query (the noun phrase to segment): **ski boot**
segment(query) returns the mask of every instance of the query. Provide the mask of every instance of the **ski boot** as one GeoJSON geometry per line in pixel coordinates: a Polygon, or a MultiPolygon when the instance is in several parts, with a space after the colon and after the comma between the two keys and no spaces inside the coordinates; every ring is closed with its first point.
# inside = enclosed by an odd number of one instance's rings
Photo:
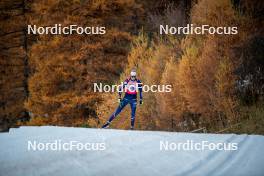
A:
{"type": "Polygon", "coordinates": [[[109,127],[110,123],[108,120],[102,127],[103,129],[104,127],[104,129],[109,127]]]}

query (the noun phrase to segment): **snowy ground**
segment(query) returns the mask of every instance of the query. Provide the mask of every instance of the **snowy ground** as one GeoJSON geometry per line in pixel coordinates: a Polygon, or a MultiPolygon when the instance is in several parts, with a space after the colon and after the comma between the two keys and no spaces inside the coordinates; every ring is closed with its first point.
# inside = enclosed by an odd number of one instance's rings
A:
{"type": "Polygon", "coordinates": [[[165,132],[134,131],[93,129],[79,128],[53,127],[21,127],[17,129],[11,129],[9,133],[0,133],[0,175],[9,176],[28,176],[39,175],[48,176],[53,175],[60,176],[77,175],[92,176],[164,176],[177,175],[206,176],[264,176],[264,136],[250,135],[240,135],[228,134],[224,135],[208,134],[175,133],[165,132]],[[188,139],[195,143],[200,143],[204,141],[215,143],[238,143],[238,150],[234,151],[213,150],[213,151],[206,149],[202,151],[192,150],[172,150],[168,151],[160,150],[160,141],[166,141],[170,144],[174,143],[186,142],[188,139]],[[54,151],[50,149],[46,150],[28,151],[28,141],[42,143],[50,143],[59,140],[63,143],[68,143],[71,141],[77,141],[83,144],[88,143],[104,143],[105,150],[90,150],[54,151]]]}

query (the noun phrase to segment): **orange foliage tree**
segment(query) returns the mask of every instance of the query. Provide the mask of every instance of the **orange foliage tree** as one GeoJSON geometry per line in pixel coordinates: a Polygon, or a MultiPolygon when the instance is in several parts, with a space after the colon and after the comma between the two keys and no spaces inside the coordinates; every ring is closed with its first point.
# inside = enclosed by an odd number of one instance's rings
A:
{"type": "MultiPolygon", "coordinates": [[[[106,27],[106,35],[38,35],[38,41],[30,48],[30,61],[32,72],[29,82],[29,86],[30,94],[29,99],[26,103],[26,107],[31,113],[33,117],[29,124],[50,124],[76,126],[89,123],[89,117],[96,118],[96,107],[100,100],[101,95],[93,93],[93,83],[100,82],[110,82],[116,79],[122,69],[123,64],[126,63],[126,57],[129,47],[129,42],[131,38],[129,31],[135,30],[131,20],[135,18],[140,11],[140,7],[133,0],[117,1],[91,1],[61,0],[57,1],[53,0],[35,1],[32,5],[33,14],[30,18],[30,23],[39,26],[48,26],[56,24],[61,24],[64,26],[75,24],[82,26],[102,26],[106,27]],[[137,13],[133,12],[138,9],[137,13]]],[[[87,125],[96,125],[95,121],[87,125]]]]}

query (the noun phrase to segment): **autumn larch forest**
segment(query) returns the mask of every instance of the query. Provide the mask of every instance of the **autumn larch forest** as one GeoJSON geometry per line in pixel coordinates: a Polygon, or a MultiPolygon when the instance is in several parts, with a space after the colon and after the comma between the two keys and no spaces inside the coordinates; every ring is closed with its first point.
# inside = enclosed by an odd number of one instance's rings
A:
{"type": "MultiPolygon", "coordinates": [[[[188,131],[202,128],[208,132],[218,133],[222,132],[264,134],[264,33],[263,28],[264,2],[255,0],[143,0],[1,0],[0,5],[0,113],[0,131],[5,131],[12,127],[18,127],[22,125],[40,126],[45,125],[71,126],[93,128],[99,128],[107,120],[118,104],[118,93],[98,93],[93,91],[93,83],[118,84],[125,79],[132,69],[136,69],[138,76],[144,84],[172,84],[172,91],[168,93],[156,92],[149,92],[143,93],[145,103],[137,109],[135,128],[141,130],[188,131]],[[40,35],[28,34],[27,28],[29,24],[40,26],[52,26],[57,23],[66,26],[72,24],[77,24],[81,26],[104,26],[108,31],[103,35],[50,35],[40,35]],[[159,28],[160,24],[174,26],[185,26],[189,24],[217,26],[235,26],[239,29],[237,35],[197,35],[191,34],[159,35],[159,28]]],[[[128,129],[130,124],[130,108],[126,108],[114,122],[110,128],[128,129]]]]}

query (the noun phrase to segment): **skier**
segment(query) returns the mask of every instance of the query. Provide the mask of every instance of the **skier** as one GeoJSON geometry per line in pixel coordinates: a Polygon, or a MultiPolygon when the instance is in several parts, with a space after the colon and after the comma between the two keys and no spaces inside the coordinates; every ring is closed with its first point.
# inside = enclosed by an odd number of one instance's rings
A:
{"type": "Polygon", "coordinates": [[[121,87],[119,89],[119,100],[118,98],[119,105],[114,113],[110,116],[108,121],[102,126],[102,128],[106,128],[109,127],[110,124],[123,109],[127,104],[130,104],[131,110],[131,125],[130,129],[132,130],[134,129],[135,117],[137,102],[137,92],[139,92],[140,101],[139,102],[141,106],[143,104],[142,89],[142,84],[140,80],[136,78],[136,71],[134,70],[132,70],[130,74],[130,78],[126,79],[123,83],[121,87]],[[123,90],[125,91],[125,95],[123,99],[122,98],[121,99],[123,90]]]}

